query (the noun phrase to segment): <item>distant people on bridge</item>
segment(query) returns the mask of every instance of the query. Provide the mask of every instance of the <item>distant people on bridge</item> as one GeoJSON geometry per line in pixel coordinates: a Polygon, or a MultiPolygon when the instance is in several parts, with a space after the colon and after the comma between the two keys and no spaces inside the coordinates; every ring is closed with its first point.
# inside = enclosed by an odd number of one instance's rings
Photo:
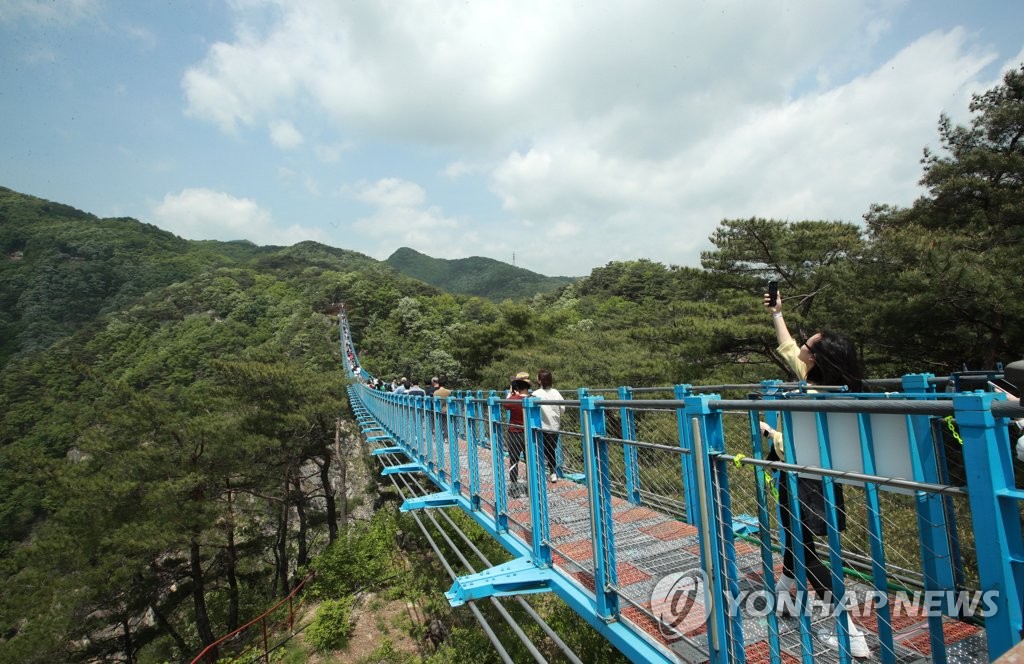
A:
{"type": "Polygon", "coordinates": [[[432,396],[437,389],[439,385],[438,383],[439,379],[436,375],[430,379],[429,384],[425,389],[427,396],[432,396]]]}
{"type": "Polygon", "coordinates": [[[393,388],[393,393],[398,394],[404,394],[408,389],[411,385],[406,377],[403,377],[398,380],[397,385],[393,388]]]}
{"type": "MultiPolygon", "coordinates": [[[[564,406],[548,405],[541,405],[542,433],[543,447],[547,468],[550,474],[550,482],[557,482],[558,478],[557,458],[556,454],[559,436],[561,416],[564,412],[564,406]]],[[[543,401],[560,401],[564,400],[559,391],[553,387],[553,379],[551,371],[547,369],[541,369],[536,377],[542,388],[533,392],[532,396],[543,401]]]]}
{"type": "MultiPolygon", "coordinates": [[[[863,371],[854,346],[848,339],[828,330],[819,331],[799,346],[790,333],[783,317],[781,292],[777,296],[775,305],[771,305],[769,294],[764,294],[764,305],[771,313],[778,343],[778,352],[798,378],[812,385],[845,386],[852,392],[863,392],[863,371]]],[[[828,535],[824,487],[821,479],[797,476],[797,483],[803,551],[803,562],[816,597],[821,600],[835,601],[831,573],[817,552],[815,537],[828,535]]],[[[789,593],[796,587],[794,535],[792,522],[790,490],[787,473],[781,473],[778,489],[780,512],[785,539],[782,574],[776,584],[776,610],[784,609],[792,604],[789,593]]],[[[858,658],[870,657],[865,634],[851,621],[847,620],[850,638],[851,655],[858,658]]],[[[761,429],[765,437],[771,439],[773,444],[767,458],[771,460],[785,459],[782,433],[761,421],[761,429]]],[[[846,518],[841,487],[838,483],[833,483],[838,530],[845,530],[846,518]]],[[[832,650],[839,650],[838,634],[834,632],[819,637],[832,650]]]]}
{"type": "Polygon", "coordinates": [[[405,389],[405,393],[412,396],[426,396],[425,390],[415,381],[405,381],[404,383],[405,389]]]}
{"type": "Polygon", "coordinates": [[[518,482],[519,472],[518,467],[520,458],[525,449],[524,411],[521,401],[528,396],[531,385],[528,372],[519,372],[511,380],[510,389],[506,399],[513,403],[502,404],[502,408],[510,414],[504,436],[504,444],[510,460],[509,479],[509,496],[517,498],[523,496],[523,491],[518,482]]]}

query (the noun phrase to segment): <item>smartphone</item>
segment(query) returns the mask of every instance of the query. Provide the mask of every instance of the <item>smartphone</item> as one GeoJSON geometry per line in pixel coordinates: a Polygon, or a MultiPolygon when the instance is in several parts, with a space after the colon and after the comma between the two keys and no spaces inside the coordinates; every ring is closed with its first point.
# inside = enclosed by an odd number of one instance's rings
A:
{"type": "Polygon", "coordinates": [[[990,387],[992,387],[994,391],[1001,391],[1006,393],[1015,398],[1020,399],[1021,397],[1021,392],[1015,385],[1004,379],[999,379],[989,382],[990,387]]]}
{"type": "Polygon", "coordinates": [[[778,282],[773,280],[768,282],[769,306],[776,306],[778,299],[778,282]]]}

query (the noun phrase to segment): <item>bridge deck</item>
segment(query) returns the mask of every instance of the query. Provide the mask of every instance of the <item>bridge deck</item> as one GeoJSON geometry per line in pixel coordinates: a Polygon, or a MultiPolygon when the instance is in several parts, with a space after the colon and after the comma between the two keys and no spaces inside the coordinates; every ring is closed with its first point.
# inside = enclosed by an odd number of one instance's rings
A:
{"type": "MultiPolygon", "coordinates": [[[[673,618],[671,608],[656,600],[652,606],[652,593],[659,580],[670,574],[700,568],[698,529],[665,513],[613,497],[618,591],[623,600],[621,616],[650,638],[679,654],[681,661],[706,662],[708,638],[703,606],[695,605],[674,630],[657,619],[658,615],[673,618]]],[[[587,486],[565,478],[546,484],[553,565],[590,592],[594,592],[592,537],[587,486]]],[[[905,605],[894,609],[892,619],[895,662],[902,664],[921,664],[932,661],[927,616],[922,608],[905,605]]],[[[983,628],[943,617],[948,662],[988,662],[983,628]]],[[[763,609],[745,604],[742,625],[747,662],[770,662],[768,619],[763,609]]],[[[858,598],[851,617],[865,632],[873,660],[880,658],[877,622],[867,598],[872,587],[848,578],[846,591],[858,598]]],[[[740,538],[735,541],[736,558],[742,590],[757,591],[764,588],[760,548],[740,538]]],[[[509,498],[507,505],[510,532],[529,546],[532,534],[530,503],[523,484],[523,496],[509,498]]],[[[801,662],[800,622],[795,618],[778,618],[781,662],[801,662]]],[[[484,512],[494,515],[494,486],[490,453],[479,453],[480,495],[484,512]]],[[[838,653],[812,637],[813,657],[816,662],[839,662],[838,653]]],[[[468,455],[464,439],[460,443],[460,475],[463,496],[469,497],[468,455]]],[[[831,630],[835,620],[816,610],[812,619],[812,634],[831,630]]],[[[781,555],[773,555],[776,576],[782,571],[781,555]]],[[[519,466],[520,483],[526,479],[525,463],[519,466]]]]}

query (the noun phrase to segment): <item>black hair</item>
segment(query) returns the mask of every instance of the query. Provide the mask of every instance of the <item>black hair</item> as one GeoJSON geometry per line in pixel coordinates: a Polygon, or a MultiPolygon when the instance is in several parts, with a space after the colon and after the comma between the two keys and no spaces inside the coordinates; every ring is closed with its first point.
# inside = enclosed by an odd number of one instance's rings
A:
{"type": "Polygon", "coordinates": [[[550,370],[546,369],[541,369],[538,373],[538,379],[543,389],[547,389],[551,387],[553,382],[553,378],[550,370]]]}
{"type": "Polygon", "coordinates": [[[526,381],[522,380],[513,380],[511,383],[511,387],[512,391],[517,392],[530,388],[530,383],[526,381]]]}
{"type": "Polygon", "coordinates": [[[807,371],[807,382],[813,384],[831,386],[845,385],[852,392],[863,392],[865,388],[863,380],[864,372],[854,345],[848,338],[826,329],[820,332],[820,337],[810,350],[814,359],[814,365],[807,371]]]}

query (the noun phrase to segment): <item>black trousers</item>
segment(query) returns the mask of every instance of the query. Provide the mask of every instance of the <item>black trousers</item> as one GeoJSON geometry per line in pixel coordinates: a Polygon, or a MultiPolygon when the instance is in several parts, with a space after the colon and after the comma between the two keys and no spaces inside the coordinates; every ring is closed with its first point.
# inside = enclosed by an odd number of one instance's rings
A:
{"type": "MultiPolygon", "coordinates": [[[[816,597],[824,600],[826,589],[834,600],[834,591],[831,573],[818,554],[816,547],[815,535],[806,518],[802,518],[801,528],[803,551],[803,560],[807,573],[808,581],[813,587],[816,597]]],[[[788,474],[782,472],[778,483],[780,514],[786,541],[783,558],[783,572],[791,578],[796,578],[795,569],[795,538],[791,508],[788,474]]],[[[801,504],[800,508],[802,517],[809,511],[814,509],[814,506],[801,504]]],[[[798,478],[797,482],[804,481],[818,481],[798,478]]]]}
{"type": "Polygon", "coordinates": [[[521,430],[517,431],[511,430],[506,430],[504,437],[504,444],[510,460],[509,480],[514,483],[518,481],[518,468],[519,460],[525,449],[525,432],[521,430]]]}
{"type": "Polygon", "coordinates": [[[542,432],[544,454],[549,473],[556,473],[557,463],[556,453],[559,434],[552,432],[542,432]]]}

